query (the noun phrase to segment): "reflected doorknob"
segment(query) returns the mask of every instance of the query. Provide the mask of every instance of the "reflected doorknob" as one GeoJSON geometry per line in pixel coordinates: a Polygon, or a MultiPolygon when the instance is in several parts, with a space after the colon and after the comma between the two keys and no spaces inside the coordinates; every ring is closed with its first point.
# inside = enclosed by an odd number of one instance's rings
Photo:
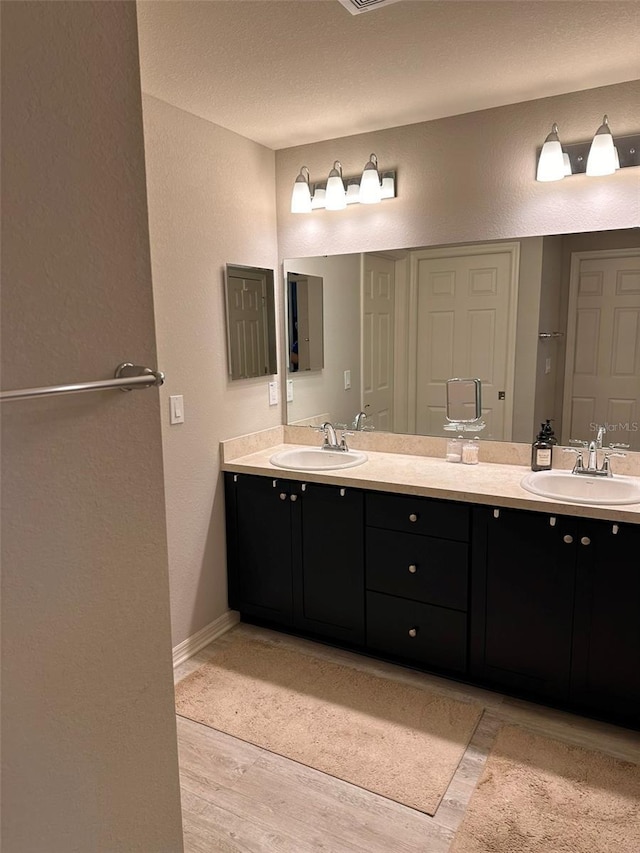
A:
{"type": "Polygon", "coordinates": [[[418,629],[414,627],[409,629],[408,634],[411,638],[415,638],[417,636],[418,630],[418,629]]]}

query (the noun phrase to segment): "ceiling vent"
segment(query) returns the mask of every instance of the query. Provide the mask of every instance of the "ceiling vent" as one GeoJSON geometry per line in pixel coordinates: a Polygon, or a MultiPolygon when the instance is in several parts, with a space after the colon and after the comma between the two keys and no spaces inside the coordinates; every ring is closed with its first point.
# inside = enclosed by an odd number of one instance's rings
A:
{"type": "Polygon", "coordinates": [[[389,5],[399,2],[401,0],[339,0],[340,3],[353,15],[361,14],[370,10],[389,5]]]}

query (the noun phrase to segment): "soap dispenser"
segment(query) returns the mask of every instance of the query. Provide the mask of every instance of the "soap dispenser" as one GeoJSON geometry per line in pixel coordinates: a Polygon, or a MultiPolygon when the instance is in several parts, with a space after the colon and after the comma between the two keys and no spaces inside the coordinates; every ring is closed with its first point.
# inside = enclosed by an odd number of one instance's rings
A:
{"type": "Polygon", "coordinates": [[[541,424],[541,429],[532,445],[531,471],[540,471],[551,470],[552,464],[552,446],[557,443],[549,418],[546,422],[541,424]]]}

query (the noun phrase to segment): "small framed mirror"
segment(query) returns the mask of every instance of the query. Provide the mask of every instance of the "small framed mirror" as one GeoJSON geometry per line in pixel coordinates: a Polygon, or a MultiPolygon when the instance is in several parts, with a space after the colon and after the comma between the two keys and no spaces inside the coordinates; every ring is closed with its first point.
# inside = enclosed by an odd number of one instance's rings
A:
{"type": "Polygon", "coordinates": [[[274,270],[245,266],[227,264],[226,269],[225,286],[228,356],[228,370],[231,380],[277,374],[274,280],[274,270]]]}
{"type": "Polygon", "coordinates": [[[322,277],[292,272],[287,272],[288,339],[289,372],[321,370],[324,366],[323,282],[322,277]]]}
{"type": "Polygon", "coordinates": [[[481,380],[476,378],[453,378],[446,381],[446,415],[447,421],[457,423],[471,423],[478,420],[482,415],[481,400],[481,380]]]}

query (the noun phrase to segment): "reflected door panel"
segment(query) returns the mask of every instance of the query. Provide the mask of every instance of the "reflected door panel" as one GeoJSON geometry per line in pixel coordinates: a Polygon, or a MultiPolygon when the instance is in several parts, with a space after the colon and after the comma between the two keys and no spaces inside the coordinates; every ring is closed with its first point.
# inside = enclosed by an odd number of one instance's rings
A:
{"type": "Polygon", "coordinates": [[[266,283],[264,279],[230,276],[228,278],[228,312],[231,364],[231,373],[234,378],[244,378],[267,374],[268,370],[265,357],[266,350],[265,343],[264,312],[265,292],[266,283]]]}
{"type": "Polygon", "coordinates": [[[498,393],[506,388],[508,371],[511,274],[511,256],[507,253],[495,253],[434,258],[418,258],[416,266],[417,310],[416,429],[419,434],[445,435],[446,395],[446,380],[455,377],[479,377],[482,382],[483,419],[487,425],[481,436],[499,440],[510,440],[509,420],[506,416],[506,407],[512,405],[512,400],[498,400],[498,393]]]}
{"type": "Polygon", "coordinates": [[[570,315],[576,318],[569,330],[567,368],[568,429],[563,437],[565,443],[571,438],[591,440],[597,423],[607,425],[606,443],[621,442],[630,444],[632,450],[640,450],[640,412],[638,403],[640,367],[640,253],[616,257],[607,252],[597,257],[574,257],[571,296],[570,315]]]}

